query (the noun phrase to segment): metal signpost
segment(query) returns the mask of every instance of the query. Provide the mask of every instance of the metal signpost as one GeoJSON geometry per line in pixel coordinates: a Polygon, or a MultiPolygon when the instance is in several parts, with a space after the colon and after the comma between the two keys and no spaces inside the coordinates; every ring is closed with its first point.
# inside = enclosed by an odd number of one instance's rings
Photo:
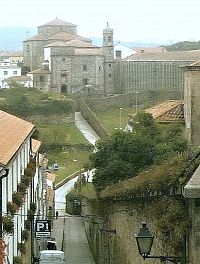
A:
{"type": "Polygon", "coordinates": [[[35,227],[35,234],[36,240],[40,240],[49,239],[51,238],[51,220],[36,220],[35,227]]]}

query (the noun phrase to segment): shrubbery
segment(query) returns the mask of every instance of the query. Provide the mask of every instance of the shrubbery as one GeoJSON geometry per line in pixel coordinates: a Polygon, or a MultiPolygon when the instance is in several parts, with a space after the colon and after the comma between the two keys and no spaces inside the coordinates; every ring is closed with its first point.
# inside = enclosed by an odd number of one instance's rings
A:
{"type": "Polygon", "coordinates": [[[100,191],[108,186],[133,177],[137,175],[140,171],[148,169],[151,165],[161,163],[168,158],[176,155],[187,149],[187,144],[182,135],[182,129],[178,124],[162,128],[154,121],[152,115],[142,112],[137,114],[132,123],[133,127],[133,132],[128,133],[121,131],[115,133],[107,140],[98,142],[97,147],[98,151],[90,156],[90,159],[94,168],[96,168],[95,174],[93,180],[94,185],[97,190],[100,191]]]}
{"type": "Polygon", "coordinates": [[[1,101],[0,108],[5,111],[18,116],[22,117],[26,117],[34,115],[41,115],[48,116],[56,114],[69,114],[74,112],[74,103],[72,99],[68,97],[63,95],[57,96],[52,96],[51,94],[45,93],[33,88],[28,88],[22,87],[18,84],[0,94],[6,99],[1,101]]]}

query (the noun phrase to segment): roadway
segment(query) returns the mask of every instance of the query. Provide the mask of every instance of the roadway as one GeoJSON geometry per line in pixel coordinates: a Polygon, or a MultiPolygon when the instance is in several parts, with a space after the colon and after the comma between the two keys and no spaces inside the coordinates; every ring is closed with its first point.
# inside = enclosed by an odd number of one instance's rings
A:
{"type": "MultiPolygon", "coordinates": [[[[59,216],[57,220],[54,221],[52,232],[52,236],[57,242],[57,249],[65,251],[65,256],[66,264],[95,264],[93,257],[89,248],[82,217],[78,216],[65,215],[65,197],[68,192],[73,188],[76,181],[78,177],[75,177],[56,190],[55,191],[55,211],[59,211],[59,216]]],[[[75,113],[75,121],[76,125],[89,142],[94,145],[97,140],[99,140],[98,136],[85,120],[83,118],[80,113],[75,113]]],[[[90,175],[90,180],[91,180],[93,172],[91,170],[90,175]]]]}
{"type": "MultiPolygon", "coordinates": [[[[72,189],[78,177],[72,179],[56,190],[55,191],[55,211],[57,211],[62,215],[65,210],[65,197],[68,192],[72,189]]],[[[100,139],[99,137],[87,122],[82,116],[80,112],[76,112],[75,115],[75,123],[78,128],[81,132],[91,144],[95,145],[96,141],[100,139]]]]}

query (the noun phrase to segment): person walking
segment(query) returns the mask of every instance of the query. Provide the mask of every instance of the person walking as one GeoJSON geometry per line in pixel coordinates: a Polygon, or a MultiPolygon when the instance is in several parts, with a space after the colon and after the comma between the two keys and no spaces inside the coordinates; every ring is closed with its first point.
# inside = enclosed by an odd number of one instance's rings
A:
{"type": "Polygon", "coordinates": [[[56,213],[56,219],[58,219],[59,214],[57,210],[56,213]]]}

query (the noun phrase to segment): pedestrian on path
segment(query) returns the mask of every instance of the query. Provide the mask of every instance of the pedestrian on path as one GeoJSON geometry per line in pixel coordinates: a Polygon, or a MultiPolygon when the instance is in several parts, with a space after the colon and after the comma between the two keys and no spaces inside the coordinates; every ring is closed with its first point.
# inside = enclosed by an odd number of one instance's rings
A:
{"type": "Polygon", "coordinates": [[[56,213],[56,219],[58,219],[59,214],[57,210],[56,213]]]}

